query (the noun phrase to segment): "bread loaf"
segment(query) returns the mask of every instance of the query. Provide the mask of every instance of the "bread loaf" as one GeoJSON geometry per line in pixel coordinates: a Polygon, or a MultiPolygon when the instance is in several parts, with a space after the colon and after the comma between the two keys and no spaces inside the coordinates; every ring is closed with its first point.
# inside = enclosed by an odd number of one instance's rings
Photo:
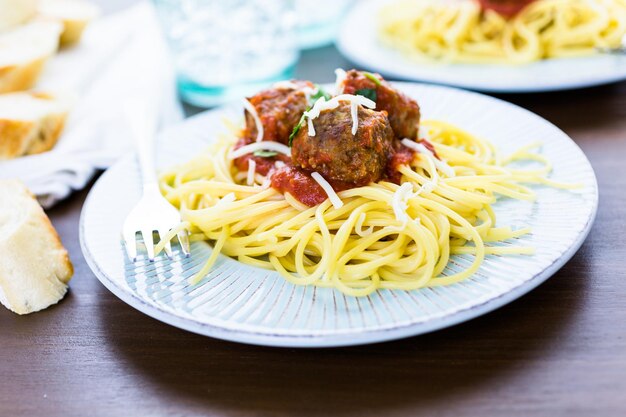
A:
{"type": "Polygon", "coordinates": [[[41,153],[50,150],[56,143],[63,129],[65,120],[70,106],[70,99],[57,97],[51,94],[32,92],[22,92],[18,93],[0,94],[0,161],[26,155],[41,153]]]}
{"type": "Polygon", "coordinates": [[[39,204],[23,184],[17,180],[0,180],[0,301],[4,306],[18,314],[27,314],[44,309],[62,299],[67,291],[67,284],[73,274],[73,267],[67,253],[50,221],[39,204]]]}
{"type": "Polygon", "coordinates": [[[38,79],[46,61],[58,50],[59,38],[64,26],[58,21],[34,21],[0,33],[0,93],[26,90],[32,88],[38,79]]]}

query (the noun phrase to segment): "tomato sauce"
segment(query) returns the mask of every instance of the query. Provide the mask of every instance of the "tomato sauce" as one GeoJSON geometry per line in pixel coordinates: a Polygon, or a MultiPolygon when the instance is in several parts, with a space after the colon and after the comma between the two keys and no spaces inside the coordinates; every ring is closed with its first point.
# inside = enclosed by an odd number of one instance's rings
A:
{"type": "MultiPolygon", "coordinates": [[[[247,154],[233,160],[236,167],[239,171],[247,171],[249,166],[249,160],[254,160],[256,164],[256,172],[262,175],[266,176],[275,165],[275,161],[290,162],[290,158],[283,154],[278,154],[274,156],[268,157],[255,156],[254,154],[247,154]]],[[[252,140],[247,138],[240,138],[233,148],[235,150],[252,142],[252,140]]]]}
{"type": "Polygon", "coordinates": [[[521,11],[522,9],[535,0],[478,0],[483,9],[489,9],[494,11],[501,15],[508,17],[512,17],[521,11]]]}
{"type": "Polygon", "coordinates": [[[386,179],[389,181],[399,185],[401,181],[402,174],[397,169],[402,165],[408,165],[412,162],[415,157],[416,152],[413,150],[403,145],[399,145],[395,153],[389,158],[386,170],[386,179]]]}
{"type": "Polygon", "coordinates": [[[311,207],[322,203],[327,199],[327,195],[321,186],[308,174],[297,169],[293,165],[288,164],[274,172],[271,177],[271,186],[275,189],[283,194],[287,192],[299,201],[304,204],[311,207]]]}

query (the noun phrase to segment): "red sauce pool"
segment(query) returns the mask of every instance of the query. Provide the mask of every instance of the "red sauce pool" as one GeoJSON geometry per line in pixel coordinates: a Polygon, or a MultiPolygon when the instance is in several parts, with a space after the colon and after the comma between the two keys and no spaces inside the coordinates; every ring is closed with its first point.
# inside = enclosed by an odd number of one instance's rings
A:
{"type": "MultiPolygon", "coordinates": [[[[283,154],[277,154],[276,156],[266,157],[255,156],[252,154],[247,154],[233,160],[234,164],[239,171],[248,171],[249,160],[254,160],[256,164],[256,172],[262,175],[266,176],[273,167],[276,161],[290,162],[290,158],[283,154]]],[[[249,138],[240,138],[233,149],[237,149],[252,142],[249,138]]]]}
{"type": "Polygon", "coordinates": [[[278,169],[271,175],[271,186],[275,189],[283,194],[287,192],[299,201],[306,205],[311,207],[320,204],[326,200],[327,196],[323,189],[310,175],[299,170],[290,164],[278,169]]]}

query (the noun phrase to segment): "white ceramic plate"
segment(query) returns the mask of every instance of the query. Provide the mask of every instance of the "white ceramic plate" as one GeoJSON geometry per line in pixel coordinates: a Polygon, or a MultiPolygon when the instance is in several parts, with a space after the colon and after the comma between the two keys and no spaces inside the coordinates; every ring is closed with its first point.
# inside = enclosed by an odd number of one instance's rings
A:
{"type": "MultiPolygon", "coordinates": [[[[538,140],[545,142],[543,151],[554,163],[554,179],[582,183],[585,187],[576,193],[537,186],[538,203],[502,200],[495,205],[499,223],[519,227],[530,225],[534,232],[515,243],[535,246],[536,254],[532,256],[489,256],[480,269],[472,278],[455,285],[407,292],[383,290],[364,298],[347,297],[335,290],[291,285],[274,272],[245,265],[221,255],[215,269],[197,286],[190,286],[187,279],[197,271],[209,256],[212,247],[202,241],[192,245],[192,257],[184,259],[177,250],[173,262],[162,256],[151,264],[142,256],[135,265],[127,260],[119,237],[124,218],[139,198],[140,187],[139,168],[133,156],[125,158],[106,172],[93,187],[82,212],[80,227],[81,243],[86,260],[102,283],[124,301],[148,315],[175,326],[213,337],[260,345],[309,347],[363,344],[415,335],[456,324],[493,310],[528,292],[548,278],[572,257],[587,235],[594,219],[598,201],[596,180],[591,166],[581,150],[559,129],[532,113],[497,99],[450,88],[398,82],[397,87],[419,100],[425,118],[445,120],[493,142],[505,152],[538,140]]],[[[241,118],[242,109],[238,106],[204,113],[166,131],[158,138],[157,153],[158,166],[163,167],[184,161],[203,150],[222,128],[221,117],[241,118]]],[[[453,256],[447,274],[471,262],[471,256],[453,256]]]]}
{"type": "Polygon", "coordinates": [[[386,2],[378,0],[359,1],[344,21],[337,42],[337,47],[344,56],[361,68],[366,68],[394,78],[450,85],[479,91],[512,93],[517,92],[538,92],[581,88],[614,82],[626,79],[626,56],[608,55],[597,55],[580,58],[552,59],[521,66],[456,64],[421,62],[410,59],[398,51],[388,48],[379,42],[377,34],[377,21],[378,11],[386,2]]]}

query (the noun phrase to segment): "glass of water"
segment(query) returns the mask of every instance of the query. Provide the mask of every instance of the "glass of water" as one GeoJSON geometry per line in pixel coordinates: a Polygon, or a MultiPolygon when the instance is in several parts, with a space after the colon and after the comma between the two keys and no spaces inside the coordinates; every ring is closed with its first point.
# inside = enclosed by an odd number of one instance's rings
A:
{"type": "Polygon", "coordinates": [[[327,45],[333,42],[339,29],[344,16],[354,1],[352,0],[295,0],[296,10],[298,18],[298,42],[301,49],[308,49],[315,48],[327,45]]]}
{"type": "Polygon", "coordinates": [[[191,104],[203,107],[214,106],[241,96],[252,94],[262,87],[274,81],[291,78],[298,58],[296,30],[296,18],[292,0],[153,0],[175,64],[179,92],[183,100],[191,104]]]}

